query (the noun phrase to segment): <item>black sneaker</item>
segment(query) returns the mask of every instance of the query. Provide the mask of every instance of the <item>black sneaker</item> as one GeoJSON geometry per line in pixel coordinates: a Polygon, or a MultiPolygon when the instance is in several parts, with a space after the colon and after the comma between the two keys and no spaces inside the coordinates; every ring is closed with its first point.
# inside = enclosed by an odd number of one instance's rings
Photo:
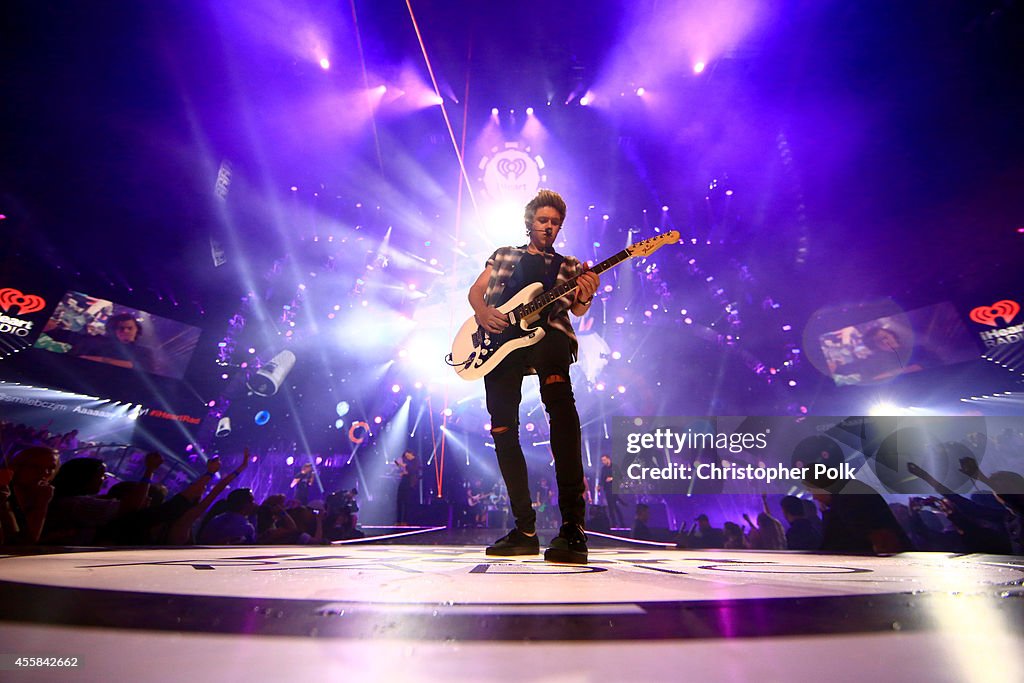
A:
{"type": "Polygon", "coordinates": [[[506,535],[496,541],[490,546],[486,548],[486,555],[495,556],[539,555],[539,540],[536,534],[529,536],[515,528],[506,535]]]}
{"type": "Polygon", "coordinates": [[[551,542],[550,546],[545,552],[544,557],[545,561],[576,564],[588,564],[588,551],[586,543],[586,537],[580,526],[573,524],[563,524],[558,535],[551,542]]]}

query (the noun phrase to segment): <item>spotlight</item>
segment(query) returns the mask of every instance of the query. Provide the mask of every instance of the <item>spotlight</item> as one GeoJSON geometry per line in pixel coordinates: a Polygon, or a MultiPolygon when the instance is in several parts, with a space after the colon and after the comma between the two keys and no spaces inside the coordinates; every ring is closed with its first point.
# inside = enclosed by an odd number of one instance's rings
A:
{"type": "Polygon", "coordinates": [[[706,66],[705,62],[701,61],[697,61],[693,66],[693,70],[695,74],[700,74],[705,70],[706,66]]]}
{"type": "Polygon", "coordinates": [[[901,416],[908,415],[910,411],[905,408],[896,405],[889,402],[882,401],[870,407],[868,414],[871,416],[901,416]]]}
{"type": "Polygon", "coordinates": [[[529,116],[533,116],[534,114],[534,108],[529,106],[526,110],[526,114],[529,116]]]}
{"type": "Polygon", "coordinates": [[[641,97],[644,95],[646,91],[644,87],[640,87],[636,89],[636,95],[641,97]]]}
{"type": "Polygon", "coordinates": [[[491,116],[496,118],[499,114],[499,109],[495,107],[491,109],[491,116]]]}
{"type": "Polygon", "coordinates": [[[276,394],[284,380],[294,366],[296,359],[295,354],[287,349],[279,353],[269,362],[257,371],[256,375],[249,380],[248,386],[255,394],[266,397],[276,394]]]}
{"type": "Polygon", "coordinates": [[[219,421],[214,436],[222,438],[228,436],[231,432],[231,421],[229,417],[222,417],[219,421]]]}
{"type": "Polygon", "coordinates": [[[330,62],[326,57],[319,59],[319,63],[322,69],[327,70],[330,68],[330,62]]]}
{"type": "Polygon", "coordinates": [[[287,466],[292,466],[294,463],[294,457],[292,456],[288,456],[285,461],[287,466]]]}

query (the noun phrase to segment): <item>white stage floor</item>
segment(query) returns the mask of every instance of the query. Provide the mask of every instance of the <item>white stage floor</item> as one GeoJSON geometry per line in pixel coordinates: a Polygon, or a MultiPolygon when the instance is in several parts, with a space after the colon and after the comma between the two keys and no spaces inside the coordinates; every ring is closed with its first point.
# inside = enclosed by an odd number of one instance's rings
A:
{"type": "Polygon", "coordinates": [[[261,547],[106,550],[1,557],[0,562],[0,655],[80,658],[76,669],[25,671],[3,660],[0,680],[291,680],[326,675],[347,680],[595,680],[864,681],[1024,681],[1024,558],[911,554],[880,558],[779,552],[685,551],[670,549],[596,549],[588,566],[548,565],[539,558],[486,558],[481,547],[365,544],[327,547],[261,547]]]}

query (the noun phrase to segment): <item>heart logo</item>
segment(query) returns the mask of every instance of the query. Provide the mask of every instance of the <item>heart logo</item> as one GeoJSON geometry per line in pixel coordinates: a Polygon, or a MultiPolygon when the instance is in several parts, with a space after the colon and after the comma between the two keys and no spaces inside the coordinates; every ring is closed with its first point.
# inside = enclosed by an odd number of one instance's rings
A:
{"type": "Polygon", "coordinates": [[[1009,324],[1020,311],[1020,306],[1017,302],[1010,300],[1003,300],[995,303],[990,306],[982,306],[975,308],[970,312],[969,316],[971,320],[978,323],[995,327],[997,324],[997,318],[1003,318],[1006,324],[1009,324]]]}
{"type": "Polygon", "coordinates": [[[27,295],[18,290],[11,288],[0,289],[0,308],[7,312],[11,312],[11,308],[17,306],[21,315],[26,315],[41,310],[47,305],[43,298],[36,295],[27,295]]]}
{"type": "Polygon", "coordinates": [[[513,160],[511,159],[503,158],[498,160],[496,166],[500,174],[511,180],[519,177],[525,173],[527,169],[526,160],[519,158],[513,160]]]}

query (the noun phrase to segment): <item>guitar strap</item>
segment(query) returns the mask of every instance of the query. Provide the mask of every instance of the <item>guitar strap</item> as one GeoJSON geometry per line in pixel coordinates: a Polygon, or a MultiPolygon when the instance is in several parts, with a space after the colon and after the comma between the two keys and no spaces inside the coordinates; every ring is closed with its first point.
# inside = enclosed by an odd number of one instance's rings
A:
{"type": "Polygon", "coordinates": [[[555,286],[560,268],[564,260],[563,256],[557,253],[553,253],[553,257],[545,275],[543,282],[543,284],[545,291],[551,289],[555,286]]]}

